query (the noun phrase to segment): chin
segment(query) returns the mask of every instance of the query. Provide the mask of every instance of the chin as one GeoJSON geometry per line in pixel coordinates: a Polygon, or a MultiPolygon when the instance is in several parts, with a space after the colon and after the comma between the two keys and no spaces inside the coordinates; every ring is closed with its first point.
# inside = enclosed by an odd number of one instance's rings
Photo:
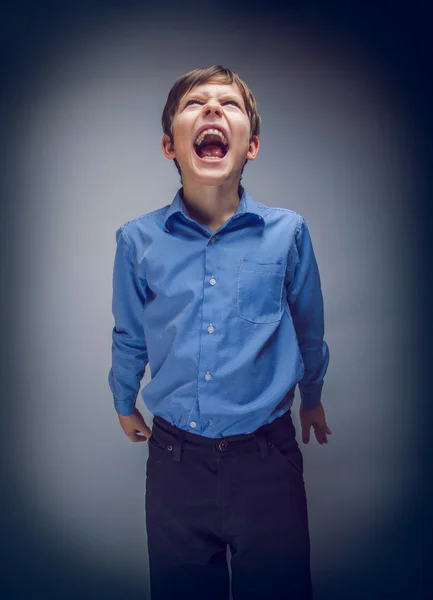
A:
{"type": "Polygon", "coordinates": [[[205,185],[221,185],[232,178],[234,174],[228,173],[207,173],[203,172],[197,173],[195,171],[193,178],[196,182],[205,185]]]}

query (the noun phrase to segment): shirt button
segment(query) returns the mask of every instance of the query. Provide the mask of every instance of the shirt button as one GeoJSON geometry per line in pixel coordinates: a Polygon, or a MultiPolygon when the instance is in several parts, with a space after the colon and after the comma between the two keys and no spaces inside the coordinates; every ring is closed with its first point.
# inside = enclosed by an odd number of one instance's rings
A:
{"type": "Polygon", "coordinates": [[[211,375],[210,372],[206,372],[205,376],[205,380],[208,381],[212,380],[211,379],[211,375]]]}
{"type": "Polygon", "coordinates": [[[195,421],[191,421],[190,424],[191,427],[194,428],[196,427],[196,423],[195,421]]]}
{"type": "Polygon", "coordinates": [[[209,419],[209,424],[212,424],[212,419],[209,419]]]}
{"type": "Polygon", "coordinates": [[[208,332],[211,333],[215,332],[214,331],[214,328],[212,324],[210,324],[208,328],[208,332]]]}
{"type": "Polygon", "coordinates": [[[210,280],[210,284],[213,285],[215,285],[216,281],[216,279],[212,276],[210,280]]]}
{"type": "Polygon", "coordinates": [[[216,242],[216,238],[214,235],[210,240],[212,244],[216,242]]]}

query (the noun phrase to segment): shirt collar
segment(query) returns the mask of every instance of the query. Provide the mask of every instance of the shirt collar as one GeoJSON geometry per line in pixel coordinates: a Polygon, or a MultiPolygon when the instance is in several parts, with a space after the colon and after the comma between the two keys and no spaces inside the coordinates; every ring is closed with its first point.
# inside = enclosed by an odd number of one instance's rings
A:
{"type": "MultiPolygon", "coordinates": [[[[253,218],[261,223],[264,228],[265,222],[258,205],[247,192],[243,186],[239,184],[238,192],[240,199],[235,215],[239,215],[248,214],[253,215],[253,218]]],[[[189,218],[191,217],[182,198],[183,192],[183,186],[177,192],[171,204],[168,209],[165,217],[164,224],[166,231],[170,232],[170,227],[169,227],[171,219],[175,214],[180,213],[189,218]]]]}

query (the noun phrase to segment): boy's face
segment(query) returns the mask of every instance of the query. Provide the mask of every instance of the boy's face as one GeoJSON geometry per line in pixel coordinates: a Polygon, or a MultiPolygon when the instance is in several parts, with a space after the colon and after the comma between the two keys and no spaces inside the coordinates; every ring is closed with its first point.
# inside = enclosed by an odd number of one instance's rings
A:
{"type": "Polygon", "coordinates": [[[161,144],[166,157],[170,159],[176,158],[181,169],[183,183],[194,182],[209,185],[218,185],[229,179],[238,180],[246,158],[254,161],[259,149],[259,141],[256,135],[250,141],[250,123],[240,91],[236,84],[206,82],[195,87],[182,97],[172,123],[173,146],[168,135],[164,134],[161,144]],[[215,128],[221,130],[225,140],[218,135],[198,136],[202,131],[215,128]]]}

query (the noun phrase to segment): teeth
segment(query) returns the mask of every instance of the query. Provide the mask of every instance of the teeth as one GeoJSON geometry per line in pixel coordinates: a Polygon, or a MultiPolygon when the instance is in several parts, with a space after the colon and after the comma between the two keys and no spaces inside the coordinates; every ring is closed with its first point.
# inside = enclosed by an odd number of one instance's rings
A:
{"type": "Polygon", "coordinates": [[[204,131],[196,138],[195,143],[196,145],[200,145],[206,135],[219,135],[226,146],[229,143],[221,131],[216,129],[208,129],[204,131]]]}

